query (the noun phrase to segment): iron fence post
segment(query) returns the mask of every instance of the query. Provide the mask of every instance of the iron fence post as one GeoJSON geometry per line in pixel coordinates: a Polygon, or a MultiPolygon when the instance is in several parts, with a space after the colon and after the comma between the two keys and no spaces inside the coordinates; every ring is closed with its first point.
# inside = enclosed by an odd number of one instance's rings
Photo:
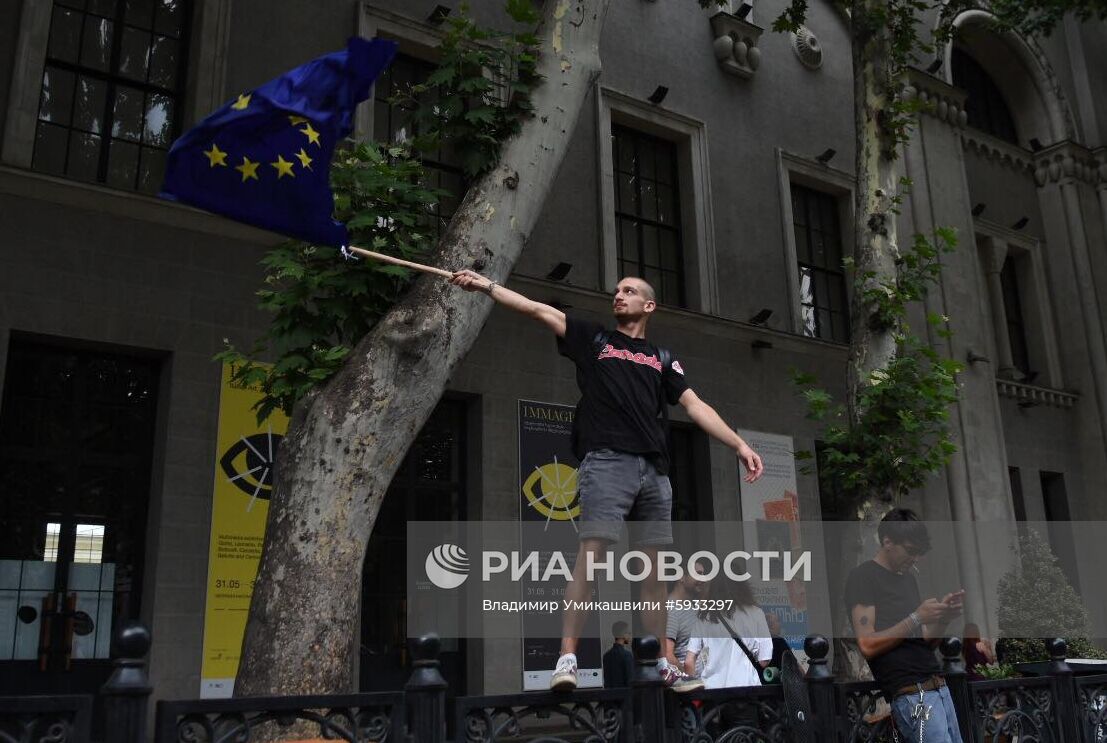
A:
{"type": "Polygon", "coordinates": [[[1048,673],[1053,678],[1054,702],[1059,728],[1060,740],[1064,743],[1080,743],[1083,737],[1081,728],[1076,686],[1072,669],[1066,662],[1067,652],[1067,642],[1062,638],[1055,638],[1045,642],[1050,658],[1048,673]]]}
{"type": "Polygon", "coordinates": [[[939,644],[943,662],[943,671],[955,709],[962,738],[965,743],[973,743],[974,727],[972,723],[973,707],[964,663],[962,657],[962,641],[956,637],[947,637],[939,644]]]}
{"type": "Polygon", "coordinates": [[[114,671],[101,690],[105,715],[105,743],[145,743],[147,736],[147,714],[148,700],[152,691],[147,674],[145,657],[149,650],[151,642],[150,632],[144,625],[136,621],[125,623],[116,636],[116,644],[119,655],[114,661],[114,671]]]}
{"type": "Polygon", "coordinates": [[[830,648],[830,643],[826,637],[819,635],[812,635],[805,638],[804,650],[808,658],[808,669],[805,677],[808,683],[811,701],[812,721],[812,740],[829,742],[837,740],[837,717],[834,678],[828,666],[827,656],[830,648]]]}
{"type": "Polygon", "coordinates": [[[444,743],[446,739],[446,695],[447,683],[441,673],[439,657],[441,642],[436,634],[427,634],[415,641],[413,649],[413,673],[405,686],[406,730],[407,740],[416,743],[444,743]]]}
{"type": "Polygon", "coordinates": [[[665,697],[665,687],[657,668],[660,646],[658,639],[650,634],[633,640],[636,663],[635,675],[632,681],[634,734],[634,743],[664,743],[668,734],[666,730],[665,697]]]}

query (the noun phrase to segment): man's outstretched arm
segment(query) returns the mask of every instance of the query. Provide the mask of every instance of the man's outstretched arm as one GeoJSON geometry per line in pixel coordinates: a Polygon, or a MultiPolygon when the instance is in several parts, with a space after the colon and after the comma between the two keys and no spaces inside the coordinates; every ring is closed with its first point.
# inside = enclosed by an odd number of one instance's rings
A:
{"type": "Polygon", "coordinates": [[[532,300],[519,293],[502,286],[472,270],[466,269],[455,272],[450,282],[455,285],[468,291],[480,291],[486,293],[499,304],[543,323],[559,337],[564,337],[566,330],[566,317],[563,312],[552,306],[532,300]]]}
{"type": "Polygon", "coordinates": [[[722,419],[712,406],[702,400],[690,389],[686,389],[680,396],[679,401],[689,416],[702,430],[734,450],[746,469],[746,482],[753,482],[760,478],[763,472],[763,465],[760,456],[731,428],[722,419]]]}

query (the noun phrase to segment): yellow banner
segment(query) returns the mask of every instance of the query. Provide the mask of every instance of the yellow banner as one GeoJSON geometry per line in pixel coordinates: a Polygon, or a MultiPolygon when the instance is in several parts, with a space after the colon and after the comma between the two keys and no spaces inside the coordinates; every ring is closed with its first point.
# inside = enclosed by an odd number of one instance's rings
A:
{"type": "Polygon", "coordinates": [[[220,698],[232,695],[252,591],[259,564],[274,473],[274,458],[287,427],[287,418],[277,410],[259,427],[252,407],[261,396],[261,392],[231,383],[231,366],[224,363],[220,398],[206,597],[200,696],[204,698],[220,698]]]}

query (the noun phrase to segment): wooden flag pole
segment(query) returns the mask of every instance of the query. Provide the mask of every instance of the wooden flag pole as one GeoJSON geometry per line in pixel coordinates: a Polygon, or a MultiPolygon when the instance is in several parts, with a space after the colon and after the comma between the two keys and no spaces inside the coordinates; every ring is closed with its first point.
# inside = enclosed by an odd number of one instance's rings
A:
{"type": "Polygon", "coordinates": [[[409,268],[418,271],[438,275],[447,278],[452,278],[454,274],[450,271],[405,260],[388,255],[375,252],[352,246],[347,246],[346,249],[349,253],[354,253],[378,261],[409,268]]]}

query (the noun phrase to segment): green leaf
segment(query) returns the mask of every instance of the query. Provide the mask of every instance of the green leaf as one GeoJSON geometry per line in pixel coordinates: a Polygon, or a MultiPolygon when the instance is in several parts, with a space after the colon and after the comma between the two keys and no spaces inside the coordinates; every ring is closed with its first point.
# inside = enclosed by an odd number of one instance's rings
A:
{"type": "Polygon", "coordinates": [[[539,20],[539,15],[533,4],[532,0],[507,0],[506,5],[506,10],[509,16],[517,23],[536,24],[539,20]]]}

